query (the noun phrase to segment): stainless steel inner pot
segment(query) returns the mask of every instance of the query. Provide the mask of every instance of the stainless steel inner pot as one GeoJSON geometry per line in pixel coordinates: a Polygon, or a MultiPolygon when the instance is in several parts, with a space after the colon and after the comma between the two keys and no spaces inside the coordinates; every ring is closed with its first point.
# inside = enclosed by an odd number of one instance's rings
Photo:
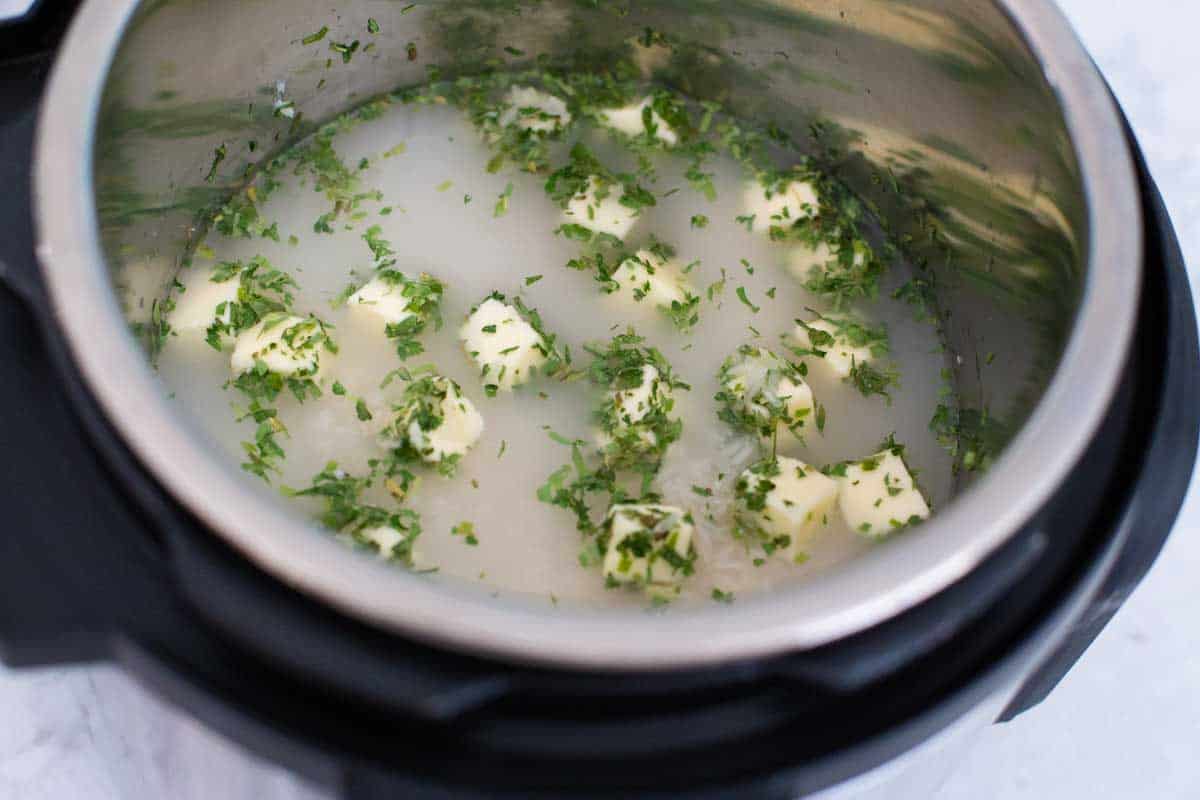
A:
{"type": "Polygon", "coordinates": [[[64,44],[45,100],[35,162],[40,255],[58,319],[86,381],[133,451],[181,503],[261,568],[352,615],[421,639],[525,661],[606,668],[668,668],[757,656],[827,643],[887,619],[960,579],[1025,523],[1076,462],[1120,380],[1140,287],[1140,215],[1131,162],[1113,103],[1090,60],[1049,0],[629,0],[621,3],[520,0],[416,1],[358,0],[336,7],[313,0],[92,0],[83,5],[64,44]],[[925,274],[934,290],[963,403],[960,454],[991,463],[987,471],[966,471],[957,496],[934,519],[837,571],[792,588],[725,606],[655,615],[543,608],[492,598],[478,588],[435,584],[353,553],[264,495],[214,451],[170,403],[129,323],[146,321],[152,300],[163,293],[196,232],[200,211],[238,188],[205,181],[218,144],[227,144],[222,175],[241,175],[248,161],[284,147],[322,120],[389,89],[424,82],[432,66],[449,76],[479,70],[511,48],[556,60],[600,60],[651,26],[675,38],[656,75],[701,99],[714,98],[752,119],[768,117],[797,134],[814,128],[925,274]],[[370,16],[381,23],[377,46],[332,69],[296,41],[326,24],[334,41],[360,38],[370,16]],[[282,92],[302,114],[301,122],[273,113],[282,92]],[[986,372],[977,368],[986,353],[996,355],[986,372]]]}

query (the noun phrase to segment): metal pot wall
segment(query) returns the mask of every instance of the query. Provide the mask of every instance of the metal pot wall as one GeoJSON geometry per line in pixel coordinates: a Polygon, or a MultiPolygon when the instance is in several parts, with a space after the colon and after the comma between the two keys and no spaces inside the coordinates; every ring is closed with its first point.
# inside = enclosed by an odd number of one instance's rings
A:
{"type": "Polygon", "coordinates": [[[948,588],[1010,540],[1077,467],[1121,381],[1139,298],[1142,219],[1130,156],[1116,110],[1097,73],[1058,12],[1046,1],[857,0],[633,3],[620,11],[564,2],[441,2],[415,6],[366,0],[342,8],[330,36],[364,29],[368,16],[379,20],[383,38],[376,50],[327,75],[295,41],[330,21],[328,6],[310,0],[234,2],[116,0],[83,5],[59,56],[43,108],[35,166],[39,252],[55,315],[88,387],[133,453],[189,512],[263,570],[352,616],[422,640],[522,661],[595,668],[677,669],[813,648],[875,626],[948,588]],[[446,75],[470,72],[510,48],[551,59],[585,61],[627,42],[650,25],[678,37],[659,78],[701,99],[718,97],[737,112],[802,132],[818,122],[849,179],[936,280],[948,347],[967,366],[985,351],[999,354],[983,385],[969,365],[954,374],[961,398],[985,398],[996,423],[966,442],[993,462],[931,521],[833,574],[725,609],[680,611],[665,625],[655,616],[535,608],[457,586],[418,580],[348,551],[251,486],[204,443],[196,428],[173,409],[130,327],[169,284],[190,243],[199,210],[239,187],[205,181],[217,145],[231,153],[222,175],[244,175],[251,139],[283,148],[310,129],[272,113],[272,95],[281,84],[306,119],[321,120],[380,92],[424,81],[431,65],[446,75]],[[879,190],[881,173],[900,181],[900,200],[879,190]],[[142,269],[141,290],[131,290],[130,268],[142,269]],[[419,45],[420,61],[406,57],[409,40],[419,45]]]}

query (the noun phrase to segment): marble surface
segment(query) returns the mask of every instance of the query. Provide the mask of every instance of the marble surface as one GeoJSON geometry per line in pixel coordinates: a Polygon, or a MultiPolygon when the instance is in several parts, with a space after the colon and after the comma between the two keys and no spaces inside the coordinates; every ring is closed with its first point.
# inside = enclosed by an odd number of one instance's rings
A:
{"type": "MultiPolygon", "coordinates": [[[[1113,797],[1161,800],[1200,796],[1200,763],[1195,754],[1200,737],[1200,650],[1193,613],[1196,578],[1200,571],[1200,490],[1194,485],[1175,533],[1152,573],[1059,688],[1044,704],[1010,724],[989,728],[943,784],[933,800],[1113,797]]],[[[249,755],[156,700],[115,669],[101,667],[12,672],[0,667],[0,800],[62,799],[129,800],[136,798],[302,800],[323,797],[316,788],[249,755]]],[[[1195,284],[1200,281],[1200,106],[1196,83],[1200,62],[1194,34],[1200,27],[1200,5],[1193,0],[1140,0],[1136,3],[1101,3],[1096,0],[1060,0],[1128,111],[1180,232],[1195,284]]]]}

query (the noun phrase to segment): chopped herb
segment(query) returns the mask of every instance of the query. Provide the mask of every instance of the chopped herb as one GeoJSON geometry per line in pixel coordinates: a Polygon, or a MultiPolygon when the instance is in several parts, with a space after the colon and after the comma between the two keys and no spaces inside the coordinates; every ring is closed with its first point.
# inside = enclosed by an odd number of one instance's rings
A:
{"type": "Polygon", "coordinates": [[[214,181],[219,165],[224,161],[227,155],[227,146],[223,143],[214,149],[214,156],[209,170],[205,178],[206,182],[211,183],[214,181]]]}
{"type": "Polygon", "coordinates": [[[446,180],[436,186],[436,191],[441,192],[445,192],[453,186],[453,180],[446,180]]]}
{"type": "Polygon", "coordinates": [[[356,402],[356,415],[360,421],[368,421],[374,418],[369,410],[364,400],[360,398],[356,402]]]}
{"type": "Polygon", "coordinates": [[[714,586],[711,593],[711,596],[714,601],[726,604],[731,604],[734,600],[734,594],[731,592],[726,592],[714,586]]]}
{"type": "Polygon", "coordinates": [[[502,193],[500,194],[494,207],[493,215],[496,219],[506,214],[509,208],[509,200],[512,194],[514,187],[513,183],[509,182],[502,193]]]}
{"type": "Polygon", "coordinates": [[[739,300],[756,314],[760,311],[760,307],[752,303],[748,298],[746,290],[744,286],[738,286],[736,290],[736,294],[739,300]]]}
{"type": "Polygon", "coordinates": [[[690,221],[691,227],[695,229],[702,229],[707,227],[709,223],[709,218],[704,215],[693,215],[690,221]]]}
{"type": "Polygon", "coordinates": [[[777,356],[772,350],[748,344],[742,346],[723,362],[718,372],[718,378],[721,388],[714,398],[718,406],[717,418],[739,431],[757,435],[774,446],[779,428],[785,429],[799,439],[813,412],[810,406],[793,406],[790,402],[792,392],[783,390],[784,382],[800,387],[804,384],[802,366],[777,356]]]}
{"type": "Polygon", "coordinates": [[[373,18],[368,18],[367,25],[367,31],[372,34],[378,34],[380,30],[379,22],[373,18]]]}
{"type": "Polygon", "coordinates": [[[890,406],[892,399],[888,387],[898,386],[899,380],[898,373],[890,369],[882,370],[867,362],[859,362],[855,361],[852,366],[847,380],[865,397],[877,394],[883,396],[890,406]]]}
{"type": "Polygon", "coordinates": [[[527,276],[524,280],[525,286],[530,286],[543,279],[543,275],[539,274],[527,276]]]}
{"type": "Polygon", "coordinates": [[[322,26],[320,29],[302,38],[301,43],[305,45],[311,45],[324,39],[329,30],[328,26],[322,26]]]}
{"type": "Polygon", "coordinates": [[[719,297],[724,291],[727,279],[726,271],[723,267],[721,270],[721,279],[709,285],[706,291],[707,297],[710,302],[713,302],[715,297],[719,297]]]}
{"type": "Polygon", "coordinates": [[[479,541],[476,535],[473,523],[465,521],[451,527],[451,535],[463,537],[464,544],[471,546],[477,546],[479,541]]]}
{"type": "Polygon", "coordinates": [[[359,49],[360,43],[357,39],[349,43],[340,43],[331,41],[329,45],[330,49],[340,54],[343,63],[346,64],[350,63],[354,54],[359,49]]]}
{"type": "MultiPolygon", "coordinates": [[[[379,550],[382,556],[412,567],[412,546],[421,533],[420,519],[416,512],[405,508],[393,510],[363,503],[361,497],[374,480],[374,475],[363,478],[356,477],[339,468],[336,462],[329,462],[304,490],[284,489],[286,495],[319,498],[324,501],[325,509],[319,519],[325,527],[350,537],[361,546],[379,550]],[[383,544],[375,536],[382,529],[387,529],[400,537],[393,543],[383,544]]],[[[414,478],[411,474],[388,478],[403,493],[414,478]]]]}
{"type": "Polygon", "coordinates": [[[395,415],[381,433],[381,439],[389,443],[390,449],[386,463],[388,474],[405,473],[411,464],[434,464],[441,475],[449,477],[455,473],[462,457],[459,453],[452,454],[437,450],[429,441],[429,434],[444,425],[446,409],[462,405],[463,393],[458,384],[445,376],[436,374],[431,367],[416,369],[417,375],[403,368],[392,373],[384,380],[384,386],[394,375],[407,382],[400,400],[394,407],[395,415]]]}

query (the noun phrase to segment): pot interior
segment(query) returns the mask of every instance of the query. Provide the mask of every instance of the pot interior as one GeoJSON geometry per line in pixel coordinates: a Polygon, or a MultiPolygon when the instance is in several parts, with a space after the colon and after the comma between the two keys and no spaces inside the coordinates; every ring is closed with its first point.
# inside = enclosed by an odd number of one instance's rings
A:
{"type": "MultiPolygon", "coordinates": [[[[1038,408],[1061,362],[1088,284],[1091,235],[1088,196],[1063,104],[1007,10],[995,5],[934,0],[811,0],[613,3],[494,0],[347,3],[337,8],[304,0],[219,3],[190,0],[150,0],[106,12],[121,35],[103,80],[92,145],[92,202],[114,300],[147,357],[161,322],[162,306],[183,266],[194,262],[216,209],[245,190],[264,165],[338,115],[400,90],[506,70],[607,69],[620,62],[699,103],[714,102],[734,118],[768,122],[832,171],[859,197],[896,249],[906,280],[885,283],[943,350],[942,389],[930,392],[925,418],[944,454],[945,473],[934,493],[939,511],[960,506],[1008,465],[1002,455],[1038,408]]],[[[949,556],[972,540],[959,515],[954,537],[932,522],[895,538],[861,559],[891,573],[891,584],[922,576],[928,565],[904,553],[918,546],[949,556]]],[[[830,613],[854,608],[856,600],[825,580],[852,580],[870,592],[872,579],[846,565],[812,582],[830,613]]],[[[203,431],[181,415],[178,425],[195,447],[175,457],[234,464],[216,452],[203,431]]],[[[802,645],[833,634],[844,619],[807,638],[797,633],[790,642],[802,645]]],[[[784,594],[760,602],[806,604],[804,598],[784,594]]],[[[255,487],[278,503],[276,491],[255,487]]]]}

